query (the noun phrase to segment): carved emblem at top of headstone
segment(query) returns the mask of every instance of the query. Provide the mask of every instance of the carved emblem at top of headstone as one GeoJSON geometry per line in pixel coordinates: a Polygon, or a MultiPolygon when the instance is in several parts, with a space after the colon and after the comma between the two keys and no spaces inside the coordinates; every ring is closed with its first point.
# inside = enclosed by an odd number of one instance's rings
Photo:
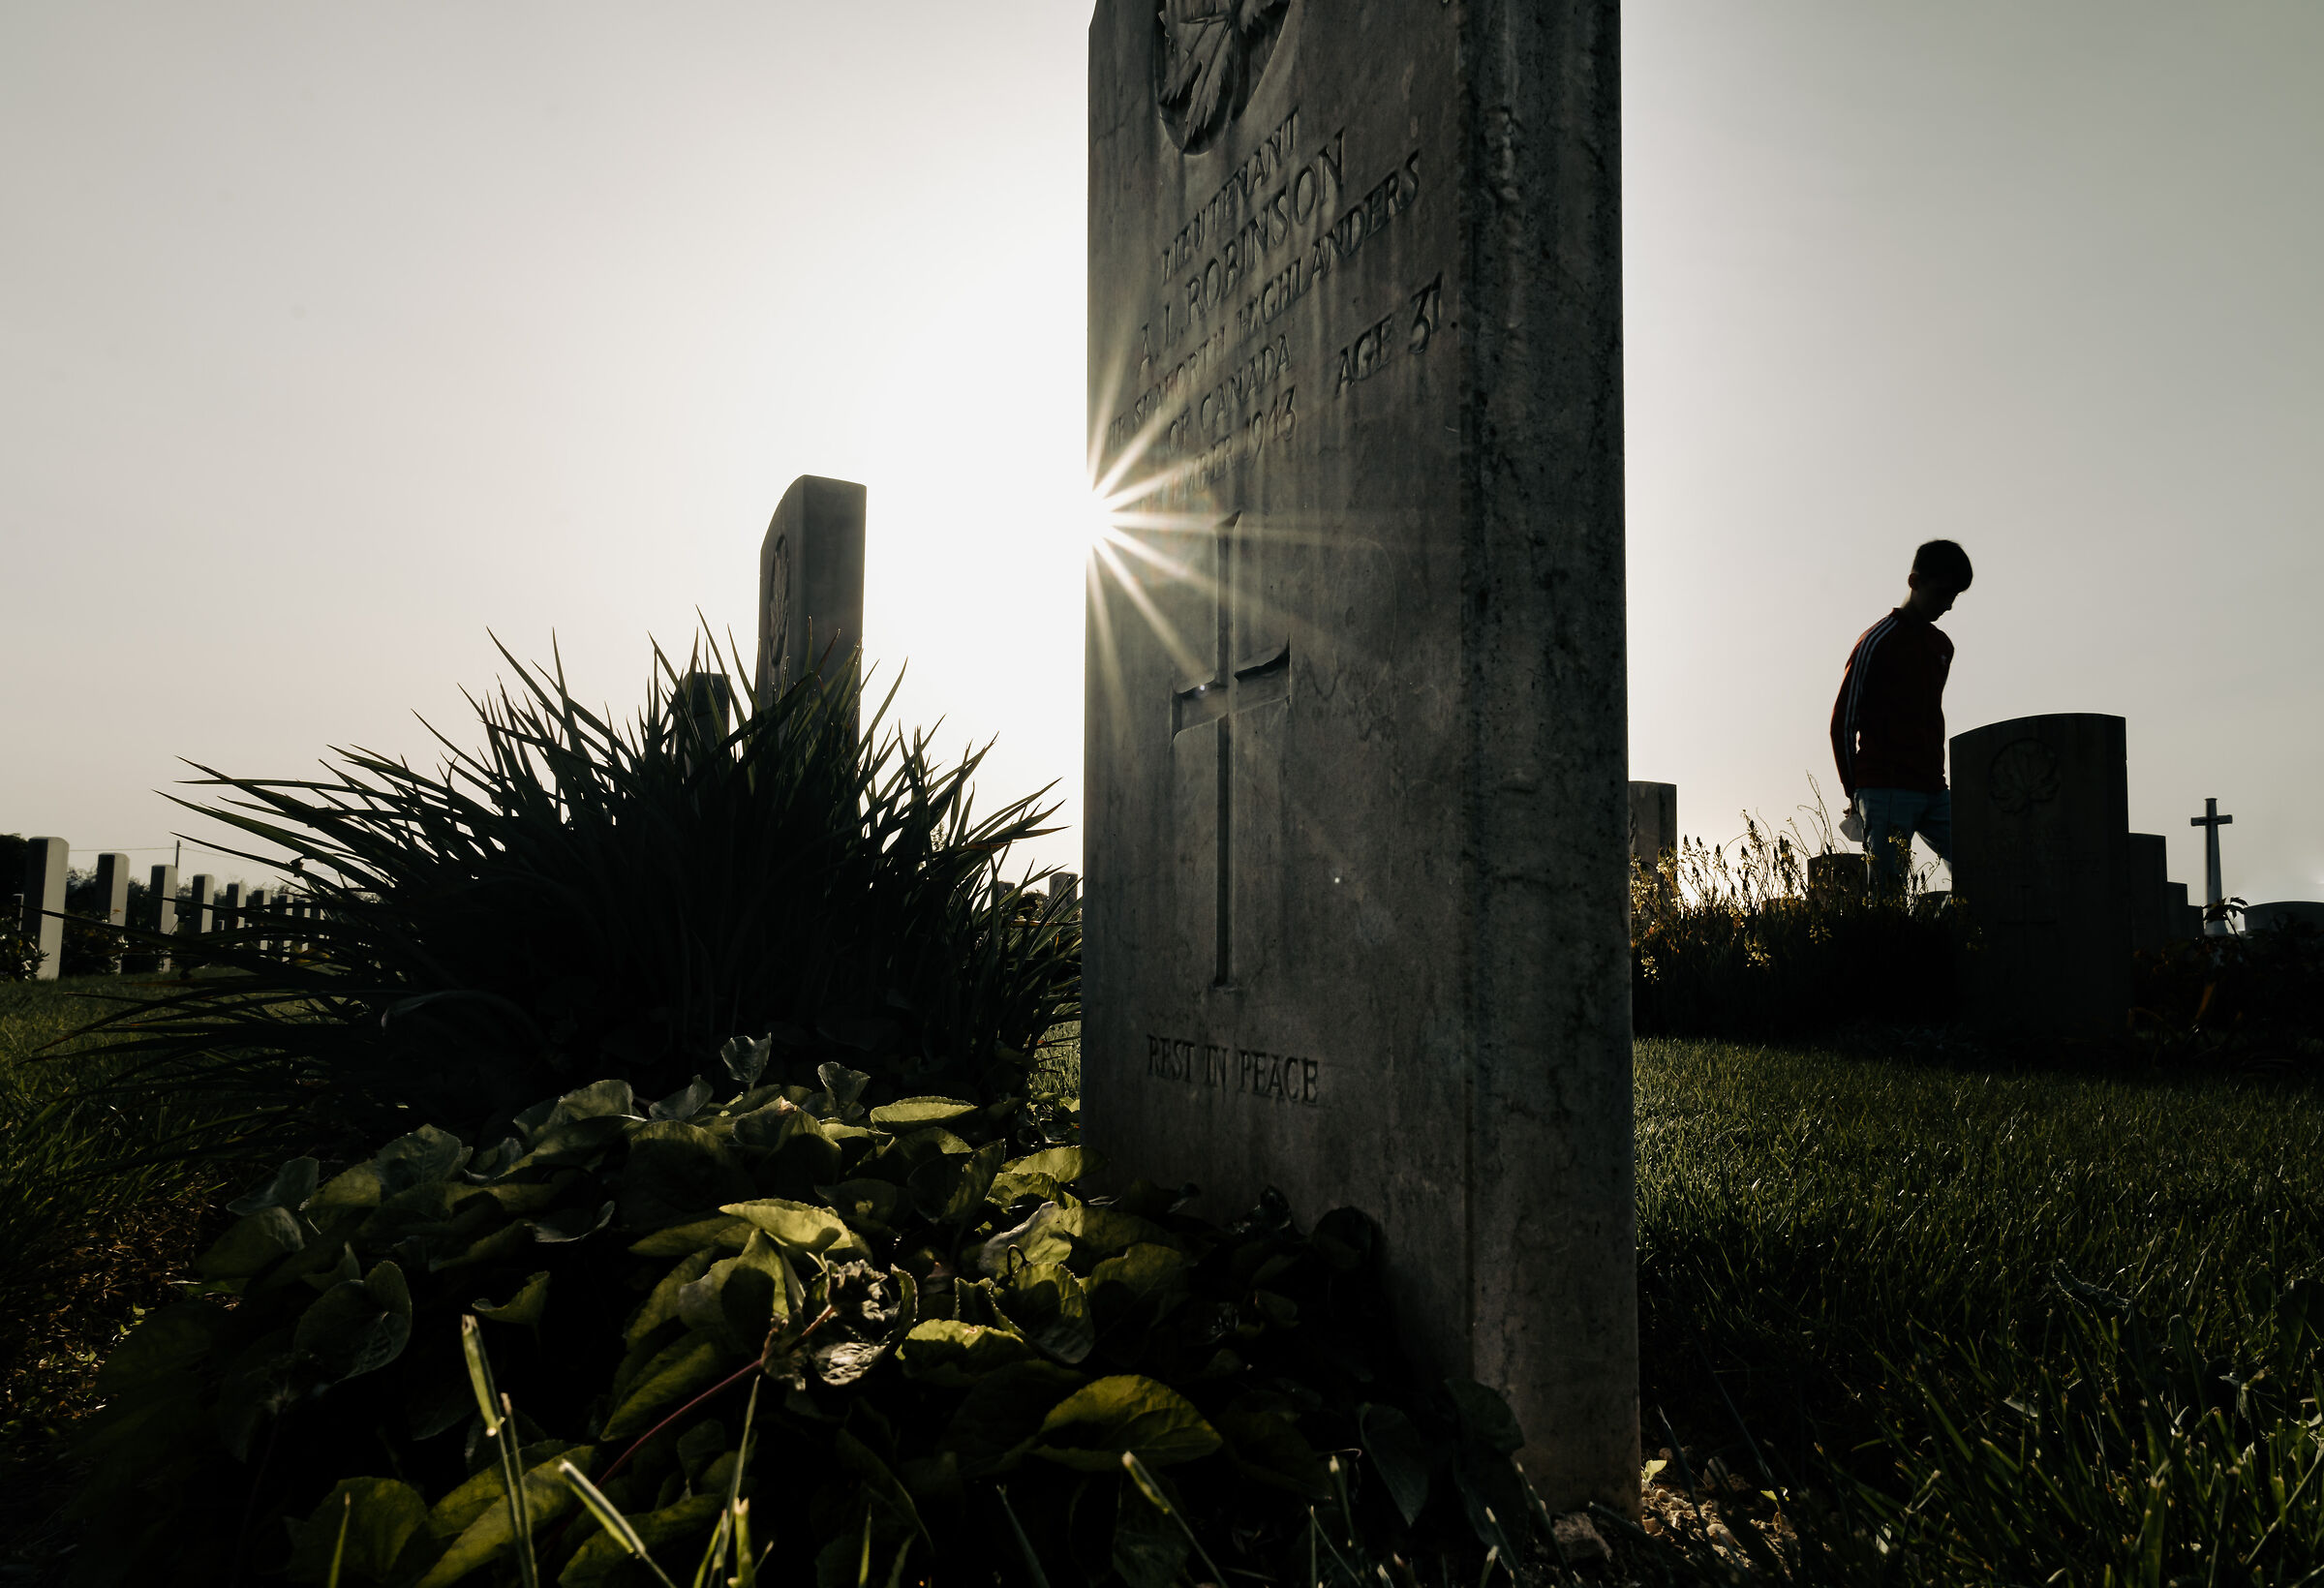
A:
{"type": "Polygon", "coordinates": [[[1283,26],[1288,0],[1164,0],[1156,15],[1156,103],[1172,141],[1185,153],[1196,154],[1208,147],[1241,112],[1266,69],[1283,26]]]}
{"type": "Polygon", "coordinates": [[[2021,814],[2035,805],[2053,800],[2060,792],[2060,774],[2056,753],[2047,746],[2034,738],[2021,738],[2004,745],[1994,756],[1988,779],[1988,792],[1993,802],[2008,814],[2021,814]]]}

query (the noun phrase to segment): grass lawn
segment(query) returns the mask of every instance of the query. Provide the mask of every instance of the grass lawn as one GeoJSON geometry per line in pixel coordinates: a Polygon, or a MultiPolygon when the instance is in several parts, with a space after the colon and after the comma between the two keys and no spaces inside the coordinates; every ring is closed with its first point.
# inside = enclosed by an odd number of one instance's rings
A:
{"type": "Polygon", "coordinates": [[[1711,1455],[1732,1473],[1830,1489],[1828,1462],[1891,1491],[1930,1483],[1921,1512],[1988,1538],[1947,1569],[1955,1578],[2098,1580],[2076,1563],[2155,1559],[2167,1569],[2116,1579],[2211,1581],[2293,1580],[2324,1562],[2324,1428],[2317,1420],[2324,1385],[2324,1098],[2313,1089],[2193,1078],[2108,1079],[2063,1073],[1994,1074],[1918,1063],[1697,1041],[1648,1040],[1636,1054],[1643,1418],[1649,1453],[1670,1443],[1666,1413],[1697,1480],[1711,1455]],[[2255,1577],[2237,1573],[2234,1550],[2266,1547],[2255,1577]],[[2052,1495],[2042,1479],[2067,1463],[2082,1467],[2052,1495]]]}

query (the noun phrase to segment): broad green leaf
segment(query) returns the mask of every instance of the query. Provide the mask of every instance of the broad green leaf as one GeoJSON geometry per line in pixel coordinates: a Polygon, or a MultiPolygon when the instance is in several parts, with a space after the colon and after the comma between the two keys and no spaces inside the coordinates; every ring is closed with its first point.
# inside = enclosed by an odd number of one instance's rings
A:
{"type": "Polygon", "coordinates": [[[1328,1464],[1287,1418],[1269,1412],[1230,1409],[1217,1415],[1213,1421],[1238,1470],[1255,1481],[1316,1500],[1327,1498],[1331,1492],[1328,1464]]]}
{"type": "Polygon", "coordinates": [[[1359,1410],[1359,1430],[1365,1452],[1371,1459],[1400,1514],[1409,1526],[1415,1521],[1427,1496],[1430,1480],[1426,1450],[1416,1427],[1402,1411],[1391,1406],[1367,1403],[1359,1410]]]}
{"type": "Polygon", "coordinates": [[[290,1328],[273,1330],[249,1344],[227,1367],[219,1384],[214,1417],[220,1442],[238,1460],[247,1458],[254,1434],[271,1418],[302,1400],[318,1383],[318,1375],[309,1359],[294,1347],[290,1328]]]}
{"type": "Polygon", "coordinates": [[[694,1330],[671,1343],[647,1363],[616,1411],[608,1419],[600,1437],[608,1440],[629,1437],[644,1431],[662,1415],[734,1369],[733,1357],[716,1337],[694,1330]]]}
{"type": "Polygon", "coordinates": [[[472,1309],[477,1316],[496,1321],[537,1328],[544,1310],[549,1289],[550,1273],[545,1270],[533,1273],[508,1301],[496,1306],[480,1298],[472,1303],[472,1309]]]}
{"type": "Polygon", "coordinates": [[[1045,1417],[1030,1454],[1061,1465],[1091,1472],[1118,1470],[1123,1452],[1134,1453],[1149,1466],[1164,1467],[1202,1458],[1220,1449],[1221,1437],[1184,1397],[1155,1380],[1136,1375],[1121,1375],[1096,1381],[1067,1398],[1045,1417]]]}
{"type": "Polygon", "coordinates": [[[301,1250],[305,1236],[295,1215],[278,1206],[267,1206],[240,1219],[197,1260],[196,1267],[206,1278],[245,1278],[255,1275],[280,1257],[301,1250]]]}
{"type": "Polygon", "coordinates": [[[321,1224],[328,1211],[336,1209],[360,1209],[376,1207],[382,1199],[382,1179],[375,1164],[366,1162],[354,1165],[321,1185],[308,1203],[306,1210],[310,1218],[321,1224]]]}
{"type": "Polygon", "coordinates": [[[698,1074],[684,1087],[664,1098],[652,1104],[647,1111],[649,1118],[655,1120],[690,1120],[711,1099],[713,1087],[698,1074]]]}
{"type": "Polygon", "coordinates": [[[1177,1521],[1147,1499],[1134,1482],[1118,1483],[1117,1512],[1111,1549],[1113,1567],[1127,1588],[1172,1588],[1179,1581],[1191,1549],[1185,1534],[1177,1521]]]}
{"type": "MultiPolygon", "coordinates": [[[[514,1548],[516,1533],[502,1471],[497,1463],[489,1466],[436,1506],[430,1521],[439,1536],[458,1526],[459,1532],[415,1588],[443,1588],[514,1548]],[[473,1517],[463,1524],[452,1519],[463,1513],[473,1517]]],[[[535,1538],[578,1505],[574,1492],[558,1469],[560,1462],[568,1460],[585,1472],[596,1452],[591,1449],[549,1441],[526,1448],[519,1453],[525,1502],[535,1538]]]]}
{"type": "Polygon", "coordinates": [[[817,1192],[850,1227],[864,1234],[878,1237],[892,1235],[896,1212],[902,1200],[902,1189],[890,1180],[857,1178],[816,1188],[817,1192]]]}
{"type": "Polygon", "coordinates": [[[925,1321],[912,1328],[898,1349],[898,1359],[906,1376],[943,1388],[967,1388],[988,1372],[1033,1358],[1031,1347],[1023,1337],[998,1328],[941,1319],[925,1321]]]}
{"type": "Polygon", "coordinates": [[[918,1166],[909,1176],[908,1185],[913,1201],[924,1215],[941,1224],[954,1224],[968,1218],[982,1207],[1005,1149],[1005,1143],[993,1142],[963,1158],[944,1154],[918,1166]]]}
{"type": "Polygon", "coordinates": [[[206,1359],[234,1316],[224,1308],[205,1301],[185,1301],[158,1308],[138,1323],[105,1361],[97,1376],[99,1397],[110,1403],[143,1391],[168,1376],[189,1370],[206,1359]]]}
{"type": "Polygon", "coordinates": [[[1474,1381],[1449,1378],[1444,1384],[1453,1401],[1465,1441],[1474,1441],[1500,1454],[1514,1453],[1523,1447],[1523,1434],[1501,1392],[1474,1381]]]}
{"type": "MultiPolygon", "coordinates": [[[[722,1494],[707,1493],[688,1496],[659,1510],[626,1518],[650,1553],[696,1536],[708,1537],[724,1503],[722,1494]]],[[[626,1543],[600,1529],[588,1536],[558,1578],[560,1588],[594,1588],[610,1580],[628,1580],[620,1569],[631,1558],[626,1543]]],[[[698,1545],[672,1553],[688,1559],[701,1553],[698,1545]]]]}
{"type": "Polygon", "coordinates": [[[968,1480],[998,1475],[1014,1469],[1032,1443],[1049,1412],[1088,1381],[1082,1375],[1045,1360],[1032,1359],[1002,1366],[978,1378],[951,1419],[939,1445],[957,1457],[960,1476],[968,1480]]]}
{"type": "Polygon", "coordinates": [[[873,1127],[899,1133],[930,1126],[944,1125],[976,1112],[980,1105],[949,1098],[907,1098],[873,1108],[870,1113],[870,1121],[873,1127]]]}
{"type": "Polygon", "coordinates": [[[1186,1293],[1189,1266],[1182,1252],[1143,1241],[1094,1266],[1087,1286],[1093,1294],[1109,1286],[1120,1286],[1139,1299],[1155,1303],[1157,1315],[1186,1293]]]}
{"type": "Polygon", "coordinates": [[[469,1150],[455,1136],[433,1125],[426,1125],[390,1143],[372,1160],[380,1175],[384,1195],[390,1196],[418,1185],[447,1179],[468,1160],[469,1150]]]}
{"type": "Polygon", "coordinates": [[[1081,1147],[1066,1146],[1049,1148],[1006,1162],[1002,1167],[1003,1173],[1017,1175],[1045,1175],[1063,1184],[1070,1184],[1084,1177],[1086,1161],[1095,1159],[1095,1153],[1086,1154],[1081,1147]]]}
{"type": "Polygon", "coordinates": [[[274,1175],[228,1204],[228,1212],[243,1217],[268,1207],[280,1207],[294,1213],[301,1209],[314,1195],[317,1187],[319,1171],[318,1161],[311,1157],[300,1157],[286,1163],[274,1175]]]}
{"type": "Polygon", "coordinates": [[[829,1261],[868,1260],[871,1251],[858,1235],[832,1209],[780,1199],[762,1199],[726,1205],[719,1211],[748,1221],[787,1249],[804,1256],[825,1256],[829,1261]]]}
{"type": "Polygon", "coordinates": [[[410,1337],[413,1308],[410,1293],[400,1267],[384,1260],[363,1278],[332,1285],[299,1317],[293,1336],[294,1347],[314,1359],[322,1381],[334,1383],[372,1372],[396,1359],[410,1337]]]}
{"type": "Polygon", "coordinates": [[[659,1230],[632,1243],[628,1249],[631,1254],[644,1257],[683,1257],[701,1249],[716,1247],[739,1251],[748,1241],[753,1226],[746,1220],[722,1212],[717,1215],[659,1230]]]}
{"type": "Polygon", "coordinates": [[[634,1128],[628,1136],[628,1155],[620,1179],[619,1215],[626,1228],[651,1228],[703,1215],[711,1209],[748,1198],[755,1190],[739,1158],[727,1145],[698,1125],[676,1119],[661,1119],[634,1128]]]}
{"type": "Polygon", "coordinates": [[[1036,1348],[1069,1366],[1080,1363],[1095,1345],[1096,1330],[1087,1298],[1079,1280],[1063,1263],[1019,1267],[994,1282],[999,1304],[1009,1319],[1036,1348]]]}
{"type": "Polygon", "coordinates": [[[974,1250],[969,1263],[974,1272],[996,1276],[1011,1265],[1013,1250],[1024,1261],[1037,1264],[1066,1260],[1074,1251],[1063,1222],[1070,1210],[1054,1204],[1044,1204],[1017,1227],[998,1233],[974,1250]]]}
{"type": "Polygon", "coordinates": [[[560,1123],[595,1117],[620,1117],[634,1118],[639,1116],[630,1084],[619,1078],[606,1080],[567,1092],[559,1098],[543,1128],[552,1130],[560,1123]]]}
{"type": "Polygon", "coordinates": [[[291,1550],[286,1573],[293,1582],[316,1584],[327,1582],[334,1554],[339,1555],[341,1588],[362,1585],[382,1588],[408,1580],[417,1569],[419,1553],[432,1543],[427,1504],[416,1489],[395,1480],[367,1477],[340,1480],[311,1516],[291,1527],[291,1550]],[[342,1524],[346,1524],[344,1549],[339,1548],[342,1524]]]}
{"type": "Polygon", "coordinates": [[[780,1249],[762,1233],[754,1230],[745,1250],[737,1256],[713,1264],[677,1293],[677,1313],[689,1327],[722,1338],[730,1350],[746,1358],[759,1351],[776,1317],[787,1315],[788,1294],[793,1282],[780,1249]]]}
{"type": "MultiPolygon", "coordinates": [[[[687,1254],[663,1275],[630,1321],[625,1332],[626,1343],[634,1347],[662,1324],[679,1316],[683,1290],[706,1274],[719,1259],[719,1248],[705,1247],[687,1254]]],[[[739,1221],[732,1221],[756,1237],[757,1233],[739,1221]]]]}
{"type": "Polygon", "coordinates": [[[1177,1239],[1161,1227],[1142,1217],[1111,1208],[1086,1206],[1067,1209],[1060,1216],[1058,1228],[1074,1241],[1076,1256],[1110,1257],[1141,1242],[1175,1247],[1177,1239]]]}

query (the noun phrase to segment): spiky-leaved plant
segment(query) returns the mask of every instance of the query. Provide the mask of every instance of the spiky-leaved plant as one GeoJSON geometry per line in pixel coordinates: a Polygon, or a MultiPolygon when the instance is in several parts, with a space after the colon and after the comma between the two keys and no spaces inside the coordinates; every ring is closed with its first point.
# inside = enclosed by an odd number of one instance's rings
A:
{"type": "MultiPolygon", "coordinates": [[[[113,1050],[136,1059],[132,1084],[220,1088],[248,1100],[236,1131],[374,1145],[419,1117],[480,1127],[535,1096],[610,1073],[654,1095],[716,1070],[720,1043],[738,1033],[776,1038],[775,1077],[842,1056],[889,1096],[937,1089],[963,1096],[1020,1090],[1026,1054],[1053,1023],[1077,1014],[1079,940],[1069,918],[994,885],[1009,846],[1049,831],[1039,794],[977,817],[970,807],[981,751],[939,767],[925,736],[884,725],[893,692],[859,732],[856,687],[813,675],[759,708],[738,698],[730,727],[722,676],[678,671],[658,650],[645,709],[627,726],[574,699],[560,664],[529,668],[502,647],[517,680],[474,698],[482,743],[472,750],[439,734],[447,757],[433,772],[362,750],[338,751],[321,779],[248,779],[199,768],[230,797],[196,809],[248,834],[259,862],[290,868],[309,915],[251,911],[201,946],[229,974],[204,976],[114,1027],[113,1050]],[[715,678],[717,705],[693,696],[715,678]]],[[[728,666],[713,640],[707,664],[728,666]]]]}

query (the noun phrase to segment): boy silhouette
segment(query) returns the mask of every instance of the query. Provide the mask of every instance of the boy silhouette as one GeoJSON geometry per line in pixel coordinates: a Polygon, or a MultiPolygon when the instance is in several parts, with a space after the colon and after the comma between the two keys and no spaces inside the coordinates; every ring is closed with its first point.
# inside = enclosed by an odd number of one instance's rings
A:
{"type": "Polygon", "coordinates": [[[1954,652],[1950,639],[1933,624],[1973,581],[1971,561],[1958,543],[1941,538],[1920,545],[1912,561],[1907,600],[1862,634],[1850,654],[1831,718],[1830,733],[1841,786],[1850,803],[1843,835],[1861,840],[1869,855],[1875,888],[1898,888],[1903,881],[1912,837],[1916,832],[1950,866],[1950,806],[1944,775],[1945,735],[1942,698],[1954,652]]]}

